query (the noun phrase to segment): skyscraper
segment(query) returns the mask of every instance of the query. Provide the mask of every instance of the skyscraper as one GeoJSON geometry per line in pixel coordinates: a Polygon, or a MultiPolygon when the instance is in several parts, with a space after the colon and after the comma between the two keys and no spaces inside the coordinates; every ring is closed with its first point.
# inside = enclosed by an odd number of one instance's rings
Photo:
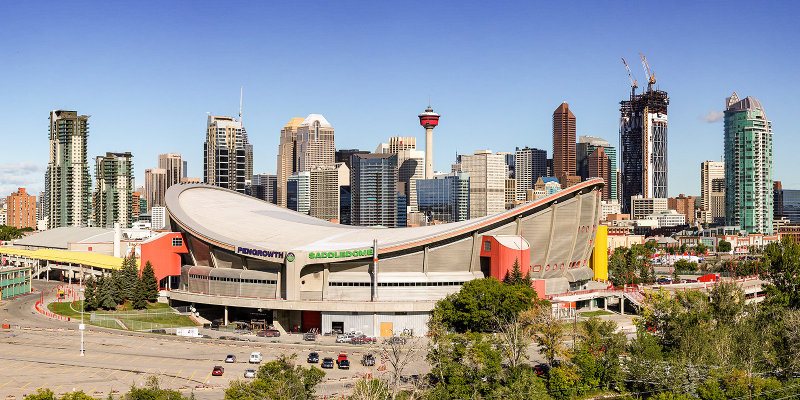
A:
{"type": "Polygon", "coordinates": [[[470,215],[469,211],[470,207],[469,200],[470,196],[469,183],[469,174],[457,172],[444,175],[435,175],[433,179],[425,179],[417,181],[417,192],[419,212],[424,214],[429,223],[446,223],[462,221],[469,219],[470,215]]]}
{"type": "Polygon", "coordinates": [[[478,150],[472,155],[459,155],[460,163],[455,165],[454,172],[463,172],[469,174],[470,192],[470,218],[477,218],[505,211],[505,182],[507,175],[507,168],[504,155],[500,154],[494,154],[489,150],[478,150]]]}
{"type": "Polygon", "coordinates": [[[351,166],[351,156],[354,154],[369,154],[370,152],[365,150],[353,149],[339,149],[341,150],[336,150],[335,155],[335,163],[343,162],[350,170],[351,166]]]}
{"type": "Polygon", "coordinates": [[[50,148],[49,161],[45,178],[45,211],[49,229],[67,226],[87,226],[91,213],[91,181],[87,159],[88,116],[79,114],[75,111],[53,110],[50,114],[49,136],[50,148]]]}
{"type": "Polygon", "coordinates": [[[97,156],[96,159],[94,208],[95,224],[100,227],[113,228],[115,223],[119,223],[121,227],[130,227],[133,222],[132,196],[133,192],[133,169],[132,156],[130,152],[120,153],[107,152],[105,156],[97,156]]]}
{"type": "Polygon", "coordinates": [[[580,136],[576,145],[576,163],[577,173],[583,181],[589,178],[589,169],[588,160],[590,155],[599,147],[603,147],[604,151],[610,162],[610,178],[606,183],[609,187],[610,200],[617,200],[617,157],[616,148],[610,145],[610,143],[602,138],[589,136],[580,136]]]}
{"type": "Polygon", "coordinates": [[[772,234],[773,229],[773,177],[772,173],[773,163],[773,134],[770,121],[767,120],[763,107],[757,99],[750,97],[740,100],[735,92],[726,101],[724,117],[725,181],[725,215],[726,225],[738,226],[749,233],[772,234]]]}
{"type": "Polygon", "coordinates": [[[287,123],[281,131],[279,145],[277,160],[277,193],[278,205],[287,207],[287,184],[289,177],[297,171],[296,159],[297,149],[297,130],[305,119],[300,117],[294,117],[287,123]]]}
{"type": "Polygon", "coordinates": [[[310,208],[310,171],[306,171],[302,172],[296,172],[288,178],[286,191],[287,195],[287,208],[305,214],[309,214],[310,208]]]}
{"type": "Polygon", "coordinates": [[[622,197],[623,213],[630,213],[630,198],[637,195],[647,198],[664,198],[668,197],[667,184],[667,109],[669,102],[666,92],[652,89],[650,84],[646,92],[638,95],[632,92],[630,99],[621,102],[620,141],[622,164],[621,170],[623,178],[622,197]]]}
{"type": "Polygon", "coordinates": [[[351,225],[395,227],[397,223],[397,194],[398,171],[396,154],[388,153],[384,154],[354,154],[351,163],[351,225]]]}
{"type": "Polygon", "coordinates": [[[557,178],[564,188],[571,186],[581,181],[576,175],[576,159],[575,155],[576,147],[576,119],[573,113],[570,111],[568,103],[564,102],[553,112],[553,174],[557,178]]]}
{"type": "Polygon", "coordinates": [[[516,185],[516,201],[525,201],[527,190],[532,189],[539,177],[547,176],[547,154],[545,150],[527,147],[522,149],[517,148],[514,157],[514,162],[516,185]]]}
{"type": "Polygon", "coordinates": [[[11,194],[6,198],[6,220],[3,225],[15,227],[19,229],[26,228],[31,228],[36,229],[36,197],[31,195],[27,194],[25,188],[18,188],[18,191],[11,194]]]}
{"type": "Polygon", "coordinates": [[[167,188],[175,184],[181,183],[182,178],[186,176],[185,175],[183,170],[184,164],[181,159],[181,154],[173,153],[167,153],[158,155],[158,168],[167,170],[167,175],[166,186],[167,188]]]}
{"type": "MultiPolygon", "coordinates": [[[[389,145],[389,153],[397,153],[403,150],[416,150],[416,137],[397,137],[390,137],[388,145],[389,145]]],[[[423,170],[424,172],[424,165],[423,170]]]]}
{"type": "Polygon", "coordinates": [[[315,167],[333,164],[335,161],[335,150],[334,129],[328,121],[320,114],[310,114],[300,125],[297,130],[297,172],[311,171],[315,167]]]}
{"type": "Polygon", "coordinates": [[[208,116],[206,138],[204,149],[204,182],[242,193],[246,193],[246,186],[250,183],[253,173],[253,148],[242,125],[241,121],[236,121],[233,117],[219,116],[208,116]]]}
{"type": "Polygon", "coordinates": [[[252,196],[277,205],[277,176],[272,174],[255,174],[252,179],[252,196]]]}
{"type": "Polygon", "coordinates": [[[603,178],[605,183],[602,190],[602,200],[607,201],[611,200],[611,183],[612,181],[611,176],[611,163],[609,158],[606,154],[602,146],[594,150],[589,156],[587,161],[588,167],[588,171],[587,173],[589,178],[603,178]]]}
{"type": "Polygon", "coordinates": [[[712,161],[708,160],[701,163],[701,190],[702,222],[707,223],[723,223],[725,215],[725,163],[712,161]]]}
{"type": "Polygon", "coordinates": [[[159,168],[145,169],[145,201],[147,209],[147,212],[151,212],[153,207],[161,206],[165,206],[165,194],[167,187],[167,170],[159,168]]]}
{"type": "Polygon", "coordinates": [[[336,164],[325,165],[314,167],[310,172],[310,202],[309,215],[324,220],[336,223],[340,223],[341,219],[340,215],[341,187],[350,185],[350,171],[344,163],[334,163],[336,164]]]}

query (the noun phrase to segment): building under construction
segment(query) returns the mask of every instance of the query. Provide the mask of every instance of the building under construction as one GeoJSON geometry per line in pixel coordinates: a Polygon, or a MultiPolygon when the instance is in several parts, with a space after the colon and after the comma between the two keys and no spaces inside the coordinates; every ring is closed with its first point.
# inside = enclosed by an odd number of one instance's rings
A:
{"type": "Polygon", "coordinates": [[[669,102],[667,92],[654,89],[653,86],[656,80],[646,64],[646,59],[642,57],[649,80],[647,90],[641,94],[635,94],[636,82],[632,79],[631,99],[621,101],[620,139],[622,186],[622,207],[625,214],[630,212],[630,198],[637,195],[649,198],[668,198],[667,151],[667,109],[669,102]]]}

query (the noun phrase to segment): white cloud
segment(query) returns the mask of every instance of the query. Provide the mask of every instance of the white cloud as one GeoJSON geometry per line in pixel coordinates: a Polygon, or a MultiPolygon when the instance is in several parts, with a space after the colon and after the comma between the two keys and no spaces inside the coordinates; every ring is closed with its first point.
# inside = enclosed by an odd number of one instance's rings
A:
{"type": "Polygon", "coordinates": [[[704,120],[710,123],[714,123],[720,121],[724,117],[724,113],[721,111],[711,110],[705,115],[698,118],[704,120]]]}
{"type": "Polygon", "coordinates": [[[20,187],[25,187],[30,194],[36,195],[44,188],[44,174],[45,168],[34,163],[24,162],[19,163],[0,165],[0,196],[5,196],[15,191],[20,187]]]}

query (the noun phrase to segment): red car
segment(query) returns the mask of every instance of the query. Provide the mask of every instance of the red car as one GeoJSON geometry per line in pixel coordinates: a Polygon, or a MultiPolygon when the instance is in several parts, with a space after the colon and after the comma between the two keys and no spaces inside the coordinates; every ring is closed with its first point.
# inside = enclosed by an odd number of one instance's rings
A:
{"type": "Polygon", "coordinates": [[[222,376],[224,373],[224,368],[220,366],[215,366],[212,371],[212,375],[215,376],[222,376]]]}
{"type": "Polygon", "coordinates": [[[262,337],[278,337],[280,336],[280,332],[278,330],[274,329],[268,329],[261,331],[257,332],[257,336],[262,337]]]}
{"type": "Polygon", "coordinates": [[[361,335],[355,337],[351,339],[351,344],[363,344],[376,343],[376,338],[367,336],[365,335],[361,335]]]}

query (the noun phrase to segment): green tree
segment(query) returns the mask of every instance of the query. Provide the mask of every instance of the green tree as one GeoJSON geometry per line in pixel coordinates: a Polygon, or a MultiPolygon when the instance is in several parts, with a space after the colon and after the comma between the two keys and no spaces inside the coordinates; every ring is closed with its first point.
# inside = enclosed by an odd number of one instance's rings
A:
{"type": "Polygon", "coordinates": [[[431,399],[466,399],[483,398],[495,391],[501,382],[503,371],[502,364],[503,356],[490,339],[479,333],[441,333],[434,336],[428,352],[427,359],[431,366],[431,374],[438,379],[438,383],[432,388],[427,397],[431,399]]]}
{"type": "Polygon", "coordinates": [[[146,290],[144,284],[142,280],[136,280],[136,288],[134,292],[134,297],[132,301],[134,309],[143,309],[147,307],[146,290]]]}
{"type": "Polygon", "coordinates": [[[583,383],[589,387],[602,387],[609,388],[622,386],[623,376],[620,359],[620,355],[624,353],[627,340],[624,334],[616,332],[618,327],[614,321],[602,321],[597,317],[592,317],[581,325],[580,343],[577,347],[574,362],[579,368],[579,373],[583,383]]]}
{"type": "Polygon", "coordinates": [[[362,379],[357,382],[353,388],[353,392],[349,397],[350,400],[388,400],[392,399],[391,394],[385,381],[377,379],[362,379]]]}
{"type": "Polygon", "coordinates": [[[432,319],[442,322],[447,328],[460,332],[492,332],[497,330],[497,321],[510,321],[522,311],[530,308],[535,305],[536,292],[532,288],[519,285],[507,285],[494,278],[485,278],[466,282],[458,292],[452,294],[437,302],[433,312],[432,319]]]}
{"type": "Polygon", "coordinates": [[[120,291],[117,302],[122,303],[126,301],[133,301],[136,295],[137,283],[139,280],[139,272],[135,258],[131,256],[123,259],[122,267],[118,275],[118,282],[117,286],[120,291]]]}
{"type": "Polygon", "coordinates": [[[490,396],[486,397],[493,399],[516,400],[548,400],[552,397],[548,396],[545,380],[540,378],[535,370],[528,365],[521,365],[515,368],[509,368],[505,371],[502,384],[497,386],[490,396]]]}
{"type": "Polygon", "coordinates": [[[800,308],[800,244],[794,243],[790,237],[784,236],[781,241],[769,244],[765,249],[762,259],[761,274],[769,283],[764,288],[766,295],[766,302],[770,304],[797,309],[800,308]]]}
{"type": "Polygon", "coordinates": [[[263,364],[259,369],[256,377],[252,382],[233,381],[225,393],[225,399],[232,400],[268,399],[275,400],[289,400],[310,399],[314,398],[315,387],[324,379],[325,372],[313,366],[306,368],[295,365],[296,353],[288,357],[284,355],[277,360],[263,364]]]}
{"type": "Polygon", "coordinates": [[[699,255],[705,254],[705,253],[708,249],[706,245],[702,243],[698,243],[695,247],[695,252],[699,255]]]}
{"type": "Polygon", "coordinates": [[[532,283],[530,280],[530,275],[528,274],[523,275],[519,263],[519,259],[515,259],[512,268],[511,272],[506,274],[503,282],[509,285],[519,285],[526,286],[530,287],[532,283]]]}
{"type": "Polygon", "coordinates": [[[97,296],[97,282],[94,277],[90,276],[84,282],[84,306],[85,310],[90,311],[97,309],[98,305],[97,296]]]}
{"type": "Polygon", "coordinates": [[[122,398],[125,400],[186,400],[190,399],[182,395],[179,391],[160,388],[159,382],[157,376],[150,376],[143,388],[138,388],[132,385],[130,390],[122,398]]]}
{"type": "Polygon", "coordinates": [[[25,396],[24,400],[94,400],[94,398],[86,394],[82,391],[69,392],[65,394],[59,398],[48,388],[43,389],[39,388],[35,394],[25,396]]]}
{"type": "Polygon", "coordinates": [[[582,387],[580,377],[577,372],[576,368],[568,366],[559,366],[550,370],[547,382],[547,386],[550,396],[558,400],[567,400],[575,396],[582,394],[586,389],[582,387]]]}
{"type": "Polygon", "coordinates": [[[155,275],[153,267],[149,260],[147,261],[144,267],[141,272],[141,276],[140,278],[143,284],[143,287],[145,291],[145,299],[150,302],[156,302],[158,299],[158,281],[155,275]]]}
{"type": "Polygon", "coordinates": [[[724,253],[728,253],[731,249],[731,243],[729,242],[724,240],[720,240],[717,245],[717,252],[724,253]]]}
{"type": "Polygon", "coordinates": [[[0,225],[0,241],[9,241],[23,237],[23,233],[18,228],[11,226],[0,225]]]}
{"type": "Polygon", "coordinates": [[[106,276],[102,278],[102,283],[103,283],[101,291],[100,290],[99,306],[107,310],[115,309],[118,304],[115,297],[115,293],[117,292],[113,278],[108,278],[110,277],[106,276]]]}
{"type": "Polygon", "coordinates": [[[715,283],[710,293],[710,309],[712,317],[720,324],[731,324],[744,312],[745,300],[744,292],[740,286],[734,282],[723,282],[715,283]]]}

